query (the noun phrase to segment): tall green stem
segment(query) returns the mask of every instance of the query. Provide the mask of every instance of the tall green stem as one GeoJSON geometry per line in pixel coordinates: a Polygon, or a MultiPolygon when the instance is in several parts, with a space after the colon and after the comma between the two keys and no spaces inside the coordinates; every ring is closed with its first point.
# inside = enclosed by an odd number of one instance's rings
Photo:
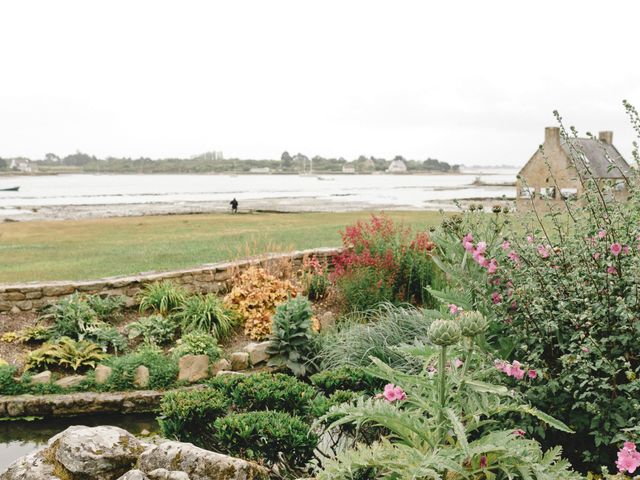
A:
{"type": "Polygon", "coordinates": [[[440,407],[438,415],[438,423],[440,431],[439,437],[441,442],[444,440],[444,410],[446,402],[446,397],[445,399],[446,391],[446,346],[442,346],[441,349],[439,363],[439,399],[440,407]]]}

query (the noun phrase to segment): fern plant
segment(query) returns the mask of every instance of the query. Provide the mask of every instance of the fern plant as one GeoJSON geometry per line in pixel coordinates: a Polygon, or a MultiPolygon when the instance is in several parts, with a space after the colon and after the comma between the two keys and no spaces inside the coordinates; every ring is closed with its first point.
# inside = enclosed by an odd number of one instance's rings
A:
{"type": "Polygon", "coordinates": [[[417,374],[399,372],[377,359],[373,359],[373,366],[367,369],[372,374],[390,382],[383,395],[333,407],[321,420],[329,432],[343,425],[354,425],[358,428],[369,425],[381,426],[388,434],[371,444],[360,444],[324,464],[324,470],[318,474],[317,479],[453,479],[466,480],[489,479],[497,480],[516,479],[552,480],[581,478],[560,455],[560,449],[556,448],[543,452],[538,442],[524,437],[519,430],[502,430],[497,421],[503,414],[512,413],[536,417],[549,427],[571,432],[563,423],[523,402],[511,391],[490,381],[498,372],[475,353],[476,338],[487,325],[483,320],[475,330],[463,324],[463,330],[457,317],[433,321],[429,333],[430,344],[417,344],[404,348],[407,352],[424,360],[425,369],[417,374]],[[468,336],[461,346],[461,332],[468,336]],[[462,364],[455,361],[456,357],[463,358],[462,364]]]}
{"type": "Polygon", "coordinates": [[[186,298],[177,309],[176,317],[179,322],[183,332],[188,332],[197,331],[209,333],[219,340],[226,338],[231,332],[237,323],[237,315],[223,304],[222,300],[212,294],[203,295],[196,295],[186,298]]]}
{"type": "Polygon", "coordinates": [[[154,312],[165,316],[174,311],[182,304],[187,296],[187,292],[181,287],[170,281],[163,281],[152,283],[145,286],[140,294],[139,299],[140,303],[139,306],[140,312],[154,312]]]}

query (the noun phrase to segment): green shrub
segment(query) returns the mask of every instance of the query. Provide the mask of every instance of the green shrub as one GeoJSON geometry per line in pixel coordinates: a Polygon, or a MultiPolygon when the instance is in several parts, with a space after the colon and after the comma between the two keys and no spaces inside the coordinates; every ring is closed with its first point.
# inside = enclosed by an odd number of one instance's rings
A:
{"type": "Polygon", "coordinates": [[[286,412],[301,416],[305,416],[316,393],[312,387],[288,375],[282,374],[272,374],[264,372],[244,376],[228,375],[214,378],[208,382],[210,386],[222,392],[226,397],[230,399],[237,409],[243,411],[274,410],[286,412]]]}
{"type": "Polygon", "coordinates": [[[135,322],[130,323],[127,327],[128,337],[132,339],[142,336],[144,342],[158,346],[166,344],[173,340],[177,326],[173,318],[160,315],[151,315],[149,316],[140,318],[135,322]]]}
{"type": "Polygon", "coordinates": [[[107,324],[100,324],[86,329],[85,338],[89,339],[99,345],[104,352],[112,351],[116,354],[125,352],[128,348],[128,343],[126,338],[114,327],[107,324]]]}
{"type": "Polygon", "coordinates": [[[219,340],[228,337],[238,320],[237,314],[225,307],[222,300],[212,294],[203,295],[196,295],[188,297],[181,303],[177,309],[176,316],[183,332],[188,332],[197,331],[209,333],[219,340]]]}
{"type": "Polygon", "coordinates": [[[308,425],[298,418],[283,412],[266,412],[233,413],[215,420],[213,428],[213,447],[218,450],[230,455],[271,465],[279,464],[283,460],[286,465],[293,468],[301,468],[311,459],[318,440],[317,436],[311,431],[308,425]]]}
{"type": "Polygon", "coordinates": [[[176,347],[171,350],[175,358],[179,358],[185,355],[207,355],[213,362],[221,357],[222,351],[217,342],[216,338],[206,332],[194,331],[183,335],[176,343],[177,343],[176,347]]]}
{"type": "Polygon", "coordinates": [[[181,306],[188,295],[185,289],[177,285],[170,281],[162,281],[146,285],[143,289],[139,297],[140,303],[139,308],[141,312],[154,312],[166,316],[176,310],[181,306]]]}
{"type": "Polygon", "coordinates": [[[339,391],[348,391],[368,394],[373,395],[380,392],[386,383],[385,381],[371,375],[361,368],[349,366],[344,366],[336,369],[323,371],[315,374],[310,377],[312,384],[326,395],[331,395],[339,391]]]}
{"type": "Polygon", "coordinates": [[[289,300],[285,303],[278,306],[272,318],[272,332],[270,336],[270,343],[266,351],[270,355],[269,366],[284,366],[299,377],[305,376],[312,367],[312,344],[313,340],[312,321],[313,313],[310,302],[307,298],[300,296],[289,300]]]}
{"type": "Polygon", "coordinates": [[[357,392],[345,390],[337,390],[329,396],[319,395],[315,397],[310,410],[310,417],[316,419],[326,414],[332,407],[346,403],[352,402],[360,396],[357,392]]]}
{"type": "Polygon", "coordinates": [[[411,307],[398,307],[387,304],[380,306],[377,310],[368,312],[364,317],[364,323],[355,323],[348,321],[342,321],[339,327],[319,337],[319,344],[316,362],[324,369],[332,369],[344,366],[366,366],[370,364],[370,357],[376,357],[396,367],[406,370],[420,369],[422,364],[396,348],[400,345],[412,342],[416,339],[424,339],[432,319],[440,314],[435,311],[421,311],[411,307]]]}
{"type": "Polygon", "coordinates": [[[14,365],[0,365],[0,395],[17,395],[26,393],[26,387],[20,382],[15,380],[17,369],[14,365]]]}
{"type": "Polygon", "coordinates": [[[137,367],[143,365],[149,369],[149,388],[154,389],[166,389],[174,386],[177,380],[178,368],[177,361],[169,356],[165,356],[159,349],[148,346],[143,346],[136,351],[129,354],[118,357],[112,357],[106,364],[112,368],[112,373],[107,382],[101,389],[114,391],[135,389],[134,380],[134,373],[137,367]]]}
{"type": "Polygon", "coordinates": [[[27,370],[34,369],[40,369],[53,367],[70,368],[74,371],[90,367],[94,367],[108,356],[96,344],[88,340],[76,341],[68,337],[62,337],[51,343],[46,343],[41,347],[35,350],[31,351],[28,355],[25,366],[27,370]]]}
{"type": "Polygon", "coordinates": [[[220,390],[212,389],[177,391],[167,393],[162,400],[158,420],[164,437],[184,442],[191,442],[198,446],[205,448],[211,444],[211,439],[213,423],[216,419],[225,415],[229,408],[230,400],[220,390]]]}
{"type": "Polygon", "coordinates": [[[122,318],[122,314],[126,304],[124,296],[108,296],[102,297],[99,295],[89,295],[85,297],[85,301],[96,314],[99,320],[106,322],[113,323],[122,318]]]}
{"type": "Polygon", "coordinates": [[[49,306],[45,309],[45,313],[42,318],[52,321],[53,325],[50,330],[50,338],[54,339],[62,337],[68,337],[78,340],[82,340],[86,334],[87,328],[95,326],[99,324],[99,319],[96,313],[86,301],[84,296],[78,294],[74,294],[61,300],[57,303],[49,306]]]}

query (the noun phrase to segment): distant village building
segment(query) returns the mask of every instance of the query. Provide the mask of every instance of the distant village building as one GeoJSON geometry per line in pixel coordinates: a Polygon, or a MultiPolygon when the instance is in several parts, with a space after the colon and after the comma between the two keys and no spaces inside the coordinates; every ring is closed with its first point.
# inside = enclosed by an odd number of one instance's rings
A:
{"type": "Polygon", "coordinates": [[[12,170],[18,171],[26,173],[30,173],[34,171],[34,166],[30,160],[21,158],[11,159],[9,167],[12,170]]]}
{"type": "Polygon", "coordinates": [[[356,172],[356,167],[352,164],[344,164],[342,168],[342,173],[351,174],[355,174],[356,172]]]}
{"type": "Polygon", "coordinates": [[[250,168],[249,172],[251,173],[262,174],[266,174],[270,173],[270,168],[268,167],[252,167],[254,168],[250,168]]]}
{"type": "Polygon", "coordinates": [[[559,127],[546,127],[543,151],[536,151],[519,173],[516,184],[517,192],[516,206],[520,211],[534,207],[544,209],[548,203],[559,203],[568,198],[580,198],[584,191],[581,180],[590,177],[594,178],[602,185],[609,181],[614,187],[614,197],[619,200],[625,200],[629,193],[624,179],[631,168],[612,143],[613,131],[600,131],[598,139],[584,138],[561,139],[559,127]]]}
{"type": "Polygon", "coordinates": [[[395,159],[397,160],[393,160],[387,169],[387,172],[392,173],[406,173],[407,171],[407,167],[404,161],[400,159],[395,159]]]}

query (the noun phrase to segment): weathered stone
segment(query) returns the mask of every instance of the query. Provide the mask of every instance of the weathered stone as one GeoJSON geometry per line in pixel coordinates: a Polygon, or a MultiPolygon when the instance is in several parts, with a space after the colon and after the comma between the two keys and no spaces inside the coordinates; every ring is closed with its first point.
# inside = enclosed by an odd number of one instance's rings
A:
{"type": "Polygon", "coordinates": [[[44,286],[42,290],[44,296],[58,297],[59,296],[71,294],[74,292],[75,288],[71,285],[52,285],[48,286],[44,286]]]}
{"type": "Polygon", "coordinates": [[[184,472],[176,471],[171,471],[164,468],[159,468],[148,472],[148,476],[149,480],[191,480],[188,474],[184,472]]]}
{"type": "Polygon", "coordinates": [[[41,291],[33,291],[25,293],[25,298],[28,299],[32,300],[36,299],[40,299],[43,295],[41,291]]]}
{"type": "Polygon", "coordinates": [[[75,477],[82,478],[90,478],[96,480],[111,480],[120,476],[129,470],[136,461],[143,449],[142,445],[135,437],[125,430],[114,426],[82,427],[75,426],[69,428],[50,440],[50,448],[58,462],[75,477]]]}
{"type": "Polygon", "coordinates": [[[6,300],[15,301],[20,300],[24,300],[26,297],[24,293],[20,292],[11,292],[3,295],[6,300]]]}
{"type": "Polygon", "coordinates": [[[30,380],[32,384],[46,384],[51,382],[52,374],[50,371],[44,371],[32,376],[30,380]]]}
{"type": "Polygon", "coordinates": [[[160,468],[170,470],[175,470],[186,473],[190,480],[243,480],[250,479],[257,480],[262,479],[266,480],[268,476],[266,469],[254,463],[225,455],[204,450],[189,444],[167,441],[146,450],[139,458],[139,467],[142,471],[151,472],[160,468]]]}
{"type": "Polygon", "coordinates": [[[258,365],[260,363],[267,361],[269,357],[267,353],[267,349],[270,343],[268,340],[264,342],[253,342],[246,345],[243,350],[248,353],[249,357],[249,361],[252,366],[258,365]]]}
{"type": "Polygon", "coordinates": [[[95,384],[103,384],[107,382],[110,377],[112,373],[112,368],[108,366],[102,365],[98,365],[95,369],[95,384]]]}
{"type": "Polygon", "coordinates": [[[15,305],[13,305],[10,310],[11,313],[14,314],[19,314],[21,311],[19,307],[15,305]]]}
{"type": "Polygon", "coordinates": [[[332,312],[328,311],[322,314],[319,318],[320,326],[320,331],[324,331],[330,328],[335,325],[336,320],[334,315],[332,312]]]}
{"type": "Polygon", "coordinates": [[[231,365],[231,369],[235,371],[239,371],[246,370],[249,365],[249,354],[246,352],[233,352],[229,357],[231,365]]]}
{"type": "Polygon", "coordinates": [[[230,370],[221,370],[217,372],[216,376],[233,375],[243,375],[242,373],[230,370]]]}
{"type": "Polygon", "coordinates": [[[48,461],[44,454],[44,449],[41,449],[17,460],[10,465],[0,476],[0,480],[62,480],[54,474],[54,465],[48,461]]]}
{"type": "Polygon", "coordinates": [[[138,303],[134,297],[132,296],[124,296],[125,306],[125,307],[129,308],[137,305],[138,303]]]}
{"type": "Polygon", "coordinates": [[[33,302],[30,300],[25,300],[21,301],[17,301],[13,304],[18,308],[23,311],[28,311],[32,309],[33,307],[33,302]]]}
{"type": "Polygon", "coordinates": [[[0,301],[0,311],[4,312],[9,311],[11,310],[12,306],[13,305],[9,302],[5,301],[0,301]]]}
{"type": "Polygon", "coordinates": [[[87,377],[83,375],[70,375],[72,376],[67,376],[60,379],[55,382],[56,385],[62,388],[70,388],[78,385],[87,377]]]}
{"type": "Polygon", "coordinates": [[[18,401],[11,401],[6,404],[6,411],[9,416],[14,417],[24,416],[25,412],[25,403],[18,401]]]}
{"type": "Polygon", "coordinates": [[[150,374],[149,370],[145,365],[141,365],[136,368],[134,375],[134,385],[139,388],[146,388],[149,386],[150,374]]]}
{"type": "Polygon", "coordinates": [[[186,381],[192,383],[208,378],[209,374],[209,357],[206,355],[185,355],[179,359],[179,370],[178,381],[186,381]]]}
{"type": "Polygon", "coordinates": [[[224,359],[218,359],[211,367],[211,374],[214,375],[223,370],[228,370],[232,367],[228,360],[224,359]]]}
{"type": "Polygon", "coordinates": [[[141,471],[136,469],[137,470],[131,470],[120,477],[116,480],[150,480],[149,478],[145,473],[141,471]]]}

